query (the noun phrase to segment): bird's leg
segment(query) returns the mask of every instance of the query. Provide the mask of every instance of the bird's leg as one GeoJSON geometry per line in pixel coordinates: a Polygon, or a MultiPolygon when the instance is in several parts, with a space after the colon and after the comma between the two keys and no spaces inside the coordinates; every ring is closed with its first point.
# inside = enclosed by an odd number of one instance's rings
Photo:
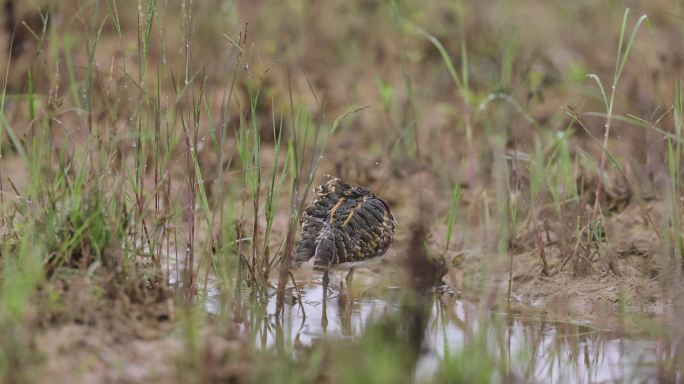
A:
{"type": "Polygon", "coordinates": [[[324,289],[324,297],[327,298],[327,292],[329,284],[329,272],[327,268],[324,272],[322,280],[323,285],[324,289]]]}
{"type": "Polygon", "coordinates": [[[327,310],[328,288],[329,280],[328,271],[327,267],[324,272],[322,280],[323,286],[323,297],[322,310],[321,325],[324,331],[327,329],[328,320],[327,319],[327,310]]]}
{"type": "Polygon", "coordinates": [[[355,267],[352,266],[347,274],[345,279],[347,286],[348,290],[349,288],[350,290],[355,267]]]}

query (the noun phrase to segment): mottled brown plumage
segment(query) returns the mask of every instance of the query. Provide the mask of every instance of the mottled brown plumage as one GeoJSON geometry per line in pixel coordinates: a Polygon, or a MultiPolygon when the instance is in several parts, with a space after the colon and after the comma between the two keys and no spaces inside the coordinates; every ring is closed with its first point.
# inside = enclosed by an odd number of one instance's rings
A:
{"type": "Polygon", "coordinates": [[[364,187],[352,187],[337,177],[332,179],[316,188],[316,197],[312,204],[307,207],[303,214],[301,236],[295,256],[296,267],[314,257],[314,267],[318,270],[326,270],[332,265],[336,264],[362,261],[383,255],[392,242],[395,226],[395,220],[387,204],[364,187]]]}

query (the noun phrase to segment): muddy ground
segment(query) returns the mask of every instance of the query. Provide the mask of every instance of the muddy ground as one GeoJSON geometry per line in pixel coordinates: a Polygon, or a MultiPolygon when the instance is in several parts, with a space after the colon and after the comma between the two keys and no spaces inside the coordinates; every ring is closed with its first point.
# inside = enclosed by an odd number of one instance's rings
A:
{"type": "MultiPolygon", "coordinates": [[[[513,267],[510,301],[507,293],[509,259],[504,258],[492,264],[483,263],[482,258],[493,254],[479,241],[466,241],[462,233],[458,233],[457,248],[447,254],[448,269],[436,294],[451,296],[484,306],[485,311],[507,311],[514,316],[537,317],[551,322],[584,324],[601,329],[642,334],[647,328],[649,333],[676,321],[678,298],[671,287],[663,287],[662,249],[660,240],[635,205],[629,205],[621,212],[610,216],[607,224],[608,232],[615,234],[603,245],[602,256],[594,255],[586,261],[586,273],[577,274],[553,231],[544,233],[544,245],[550,277],[544,275],[542,262],[534,243],[510,255],[513,267]]],[[[186,318],[174,300],[174,293],[170,290],[146,292],[144,288],[136,303],[122,292],[106,292],[107,282],[79,277],[72,277],[54,282],[63,293],[51,309],[37,315],[41,321],[34,339],[35,347],[41,357],[37,382],[168,382],[184,377],[188,349],[192,348],[183,334],[186,318]]],[[[223,318],[209,314],[201,331],[202,353],[209,371],[202,371],[200,376],[210,381],[259,381],[259,363],[252,358],[239,358],[252,343],[245,331],[250,327],[248,320],[234,319],[226,323],[223,318]]],[[[407,240],[400,238],[384,258],[356,272],[355,300],[393,300],[386,287],[403,283],[403,252],[398,249],[407,240]]],[[[659,201],[646,205],[653,221],[660,220],[659,201]]],[[[320,284],[319,276],[297,275],[299,284],[320,284]]],[[[336,296],[346,292],[336,287],[343,275],[332,281],[336,291],[329,305],[340,305],[336,296]]],[[[398,213],[411,210],[396,209],[398,222],[410,222],[411,215],[398,213]]],[[[439,251],[439,234],[435,232],[432,247],[439,251]]],[[[318,324],[315,312],[308,320],[318,324]]],[[[296,303],[296,292],[288,291],[296,303]]]]}
{"type": "MultiPolygon", "coordinates": [[[[411,251],[410,228],[419,221],[427,226],[427,254],[443,263],[445,274],[435,292],[476,304],[486,313],[502,312],[657,336],[679,319],[683,289],[672,217],[681,217],[681,200],[670,198],[665,133],[674,132],[674,80],[683,77],[680,53],[681,18],[673,17],[668,1],[628,2],[635,13],[651,14],[654,31],[637,39],[616,98],[620,116],[608,143],[618,167],[607,166],[601,191],[600,235],[589,232],[598,174],[604,119],[600,94],[584,75],[592,73],[611,79],[623,7],[583,1],[573,5],[532,1],[506,7],[491,1],[455,7],[448,1],[427,6],[409,1],[398,9],[365,1],[324,5],[313,2],[206,2],[195,6],[197,51],[186,60],[201,71],[211,99],[202,109],[198,166],[206,180],[216,180],[219,154],[210,144],[235,56],[223,34],[250,36],[241,48],[252,53],[240,58],[234,104],[226,108],[235,122],[249,118],[250,81],[257,77],[262,91],[254,115],[262,141],[262,164],[274,164],[273,117],[287,110],[294,97],[311,118],[328,124],[351,106],[369,106],[346,120],[331,138],[314,179],[314,186],[331,174],[371,189],[388,203],[397,218],[397,239],[384,258],[361,271],[357,298],[384,299],[391,287],[405,285],[405,261],[411,251]],[[530,202],[530,159],[538,142],[548,160],[556,132],[567,132],[576,197],[566,193],[559,209],[549,190],[542,188],[537,201],[530,202]],[[464,43],[470,49],[470,97],[456,86],[438,49],[414,28],[398,28],[395,11],[441,41],[461,75],[464,43]],[[462,190],[452,241],[447,251],[446,218],[454,183],[462,190]],[[488,103],[488,96],[506,93],[516,102],[488,103]],[[651,124],[645,128],[624,122],[629,113],[651,124]],[[516,221],[497,210],[509,210],[515,200],[516,221]]],[[[28,382],[183,382],[185,377],[224,382],[258,381],[266,375],[251,333],[254,319],[238,310],[229,318],[187,310],[184,292],[170,283],[171,270],[150,268],[150,257],[143,248],[135,261],[141,281],[126,281],[120,268],[109,268],[106,260],[120,260],[122,248],[114,242],[103,252],[101,264],[73,265],[43,282],[26,317],[29,335],[17,330],[17,339],[29,339],[36,356],[22,363],[28,382]],[[194,322],[201,322],[198,345],[189,343],[194,322]]],[[[43,166],[54,177],[59,153],[87,147],[101,139],[90,136],[86,117],[68,111],[88,77],[88,49],[72,42],[94,36],[98,23],[84,22],[79,1],[57,7],[50,25],[62,40],[49,42],[42,56],[30,33],[15,36],[21,47],[8,69],[6,117],[27,144],[35,131],[34,122],[61,110],[50,144],[55,162],[43,166]],[[27,72],[33,68],[41,102],[39,118],[32,117],[26,105],[27,72]],[[67,50],[76,66],[68,68],[67,50]]],[[[141,68],[137,48],[139,9],[120,6],[121,35],[110,24],[103,28],[96,53],[94,121],[113,137],[109,186],[126,185],[119,191],[130,193],[127,176],[135,157],[129,113],[140,100],[126,92],[152,85],[125,81],[141,68]]],[[[159,8],[168,34],[153,37],[147,67],[159,71],[160,91],[165,101],[178,96],[173,84],[184,69],[180,5],[159,8]],[[163,54],[172,68],[160,70],[163,54]]],[[[174,234],[184,237],[189,227],[196,228],[200,254],[211,255],[214,232],[199,217],[192,226],[185,217],[187,180],[181,144],[169,151],[167,205],[174,208],[174,234]]],[[[21,156],[3,135],[0,187],[11,208],[31,186],[31,173],[21,156]]],[[[283,188],[268,249],[281,252],[290,216],[289,192],[283,188]]],[[[159,223],[167,219],[151,208],[158,175],[147,167],[141,177],[147,200],[144,215],[159,223]]],[[[223,177],[224,193],[240,197],[243,168],[236,155],[223,177]]],[[[34,7],[20,6],[13,20],[6,15],[3,42],[11,35],[6,25],[22,18],[33,31],[40,30],[34,7]]],[[[246,218],[241,227],[251,228],[249,203],[234,203],[234,217],[246,218]]],[[[193,103],[183,100],[162,106],[192,111],[193,103]]],[[[210,203],[220,201],[213,183],[206,186],[210,203]]],[[[5,244],[17,240],[3,220],[5,244]]],[[[237,152],[237,137],[229,136],[226,150],[237,152]]],[[[551,180],[556,169],[546,168],[543,180],[551,180]]],[[[282,128],[285,135],[292,133],[292,121],[282,128]]],[[[128,198],[132,218],[137,200],[128,198]]],[[[107,13],[101,8],[95,20],[101,22],[107,13]]],[[[257,224],[257,234],[264,236],[264,222],[257,224]]],[[[181,239],[172,248],[186,248],[181,239]]],[[[168,125],[181,132],[177,121],[168,125]]]]}

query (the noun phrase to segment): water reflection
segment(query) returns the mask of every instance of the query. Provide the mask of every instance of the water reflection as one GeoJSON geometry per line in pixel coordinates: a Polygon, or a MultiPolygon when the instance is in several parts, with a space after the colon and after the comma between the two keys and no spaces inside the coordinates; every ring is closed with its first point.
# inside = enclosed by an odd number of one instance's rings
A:
{"type": "MultiPolygon", "coordinates": [[[[671,357],[673,353],[666,345],[656,340],[574,323],[548,321],[538,316],[511,316],[504,313],[484,312],[488,317],[483,321],[481,308],[452,294],[435,294],[420,356],[415,371],[416,382],[428,379],[438,372],[446,350],[456,354],[462,346],[478,332],[486,332],[490,350],[499,352],[503,361],[507,361],[508,371],[499,373],[499,379],[506,377],[526,382],[587,383],[616,382],[660,382],[659,378],[666,377],[679,382],[680,376],[665,376],[662,361],[671,357]]],[[[380,297],[368,293],[350,299],[345,291],[331,290],[327,304],[327,326],[321,326],[323,292],[320,285],[308,284],[300,288],[302,305],[294,300],[286,305],[283,325],[279,324],[275,317],[275,296],[265,306],[263,315],[266,320],[256,333],[256,343],[264,348],[292,348],[311,345],[321,338],[353,338],[359,336],[370,322],[400,309],[395,289],[390,288],[380,297]]],[[[209,288],[207,310],[218,314],[220,310],[218,303],[219,291],[209,288]]]]}

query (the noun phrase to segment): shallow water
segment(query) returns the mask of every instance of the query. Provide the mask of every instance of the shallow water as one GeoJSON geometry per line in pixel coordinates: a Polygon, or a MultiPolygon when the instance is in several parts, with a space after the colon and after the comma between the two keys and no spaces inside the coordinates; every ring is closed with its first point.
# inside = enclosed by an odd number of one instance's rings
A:
{"type": "MultiPolygon", "coordinates": [[[[423,350],[415,371],[415,381],[420,382],[429,379],[439,370],[446,350],[453,355],[478,332],[485,332],[490,350],[510,367],[508,372],[497,372],[497,382],[505,377],[524,382],[557,383],[662,382],[664,362],[672,357],[673,353],[666,343],[648,337],[592,327],[588,324],[550,321],[540,316],[508,315],[504,313],[484,310],[452,293],[435,293],[432,302],[431,316],[426,329],[423,350]]],[[[392,292],[399,291],[398,287],[386,287],[381,296],[369,288],[351,299],[340,300],[340,289],[331,289],[327,301],[327,325],[322,325],[323,293],[320,284],[310,283],[300,287],[303,314],[299,303],[286,304],[283,330],[286,346],[310,345],[318,338],[358,338],[371,321],[400,308],[392,292]]],[[[273,294],[266,305],[267,324],[254,335],[258,344],[267,349],[276,343],[275,298],[273,294]]],[[[207,311],[220,314],[220,292],[209,283],[207,294],[207,311]]],[[[675,381],[680,381],[682,377],[674,376],[675,381]]]]}

